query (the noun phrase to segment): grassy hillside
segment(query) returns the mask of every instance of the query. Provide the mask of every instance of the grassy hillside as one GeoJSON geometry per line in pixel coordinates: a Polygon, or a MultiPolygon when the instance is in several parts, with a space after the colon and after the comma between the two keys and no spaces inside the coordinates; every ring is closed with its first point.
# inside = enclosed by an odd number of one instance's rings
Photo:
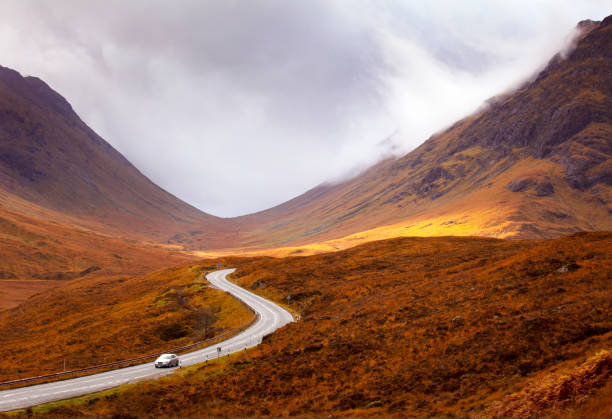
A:
{"type": "MultiPolygon", "coordinates": [[[[217,365],[200,366],[179,377],[144,383],[90,398],[86,404],[64,404],[49,415],[60,417],[82,414],[107,417],[178,416],[185,417],[296,416],[300,417],[394,415],[400,417],[463,417],[471,415],[493,416],[506,396],[526,394],[545,377],[565,376],[567,371],[579,371],[573,376],[586,377],[597,384],[580,387],[579,393],[540,390],[559,406],[585,397],[608,382],[610,368],[589,368],[598,362],[602,350],[612,348],[612,301],[610,294],[612,275],[612,233],[582,233],[554,240],[513,241],[479,238],[402,238],[370,243],[340,252],[306,257],[268,258],[234,261],[241,265],[234,278],[238,283],[279,301],[287,303],[302,316],[300,321],[289,325],[269,336],[259,348],[230,358],[217,365]]],[[[550,411],[550,405],[536,403],[527,414],[534,417],[550,411]]]]}
{"type": "MultiPolygon", "coordinates": [[[[150,240],[160,243],[179,240],[183,236],[197,242],[203,242],[209,247],[227,246],[237,230],[218,218],[204,213],[170,194],[153,183],[116,150],[83,122],[65,99],[37,77],[23,77],[16,71],[0,66],[0,207],[7,205],[4,198],[11,195],[47,210],[45,220],[64,222],[67,216],[73,216],[80,225],[104,234],[150,240]]],[[[16,208],[25,214],[33,215],[27,205],[16,208]]],[[[15,200],[11,199],[8,205],[15,205],[15,200]]],[[[143,138],[143,148],[147,144],[143,138]]]]}
{"type": "Polygon", "coordinates": [[[4,198],[10,194],[26,202],[14,209],[30,217],[34,212],[26,203],[46,209],[44,220],[77,225],[104,234],[181,246],[191,250],[251,250],[315,244],[325,250],[342,249],[361,242],[400,236],[476,235],[503,238],[552,238],[576,232],[612,229],[612,165],[612,15],[601,22],[581,23],[574,50],[553,57],[544,70],[519,88],[490,99],[481,109],[433,136],[409,154],[380,162],[354,178],[334,184],[324,184],[272,209],[228,220],[203,213],[154,185],[122,156],[80,120],[67,101],[38,78],[24,77],[12,70],[0,66],[0,208],[14,204],[14,199],[7,204],[4,198]]]}
{"type": "Polygon", "coordinates": [[[346,248],[362,237],[363,241],[401,236],[476,235],[503,238],[552,238],[580,231],[611,230],[612,223],[612,15],[600,23],[590,22],[579,25],[581,32],[575,48],[566,55],[557,54],[537,76],[517,89],[492,98],[472,115],[434,135],[413,151],[397,159],[388,159],[347,181],[320,186],[288,202],[271,209],[239,219],[249,227],[241,239],[241,246],[292,246],[331,240],[340,248],[346,248]]]}
{"type": "Polygon", "coordinates": [[[208,338],[243,325],[253,317],[250,309],[224,292],[207,286],[202,274],[216,266],[197,265],[189,267],[168,268],[142,276],[119,275],[79,280],[34,296],[16,308],[0,313],[0,347],[4,348],[0,362],[0,381],[28,377],[62,371],[65,360],[67,369],[74,369],[127,359],[164,351],[208,338]]]}
{"type": "Polygon", "coordinates": [[[109,277],[115,275],[141,275],[164,267],[168,267],[194,260],[194,257],[179,251],[175,248],[146,243],[126,238],[103,235],[70,220],[60,224],[45,216],[47,211],[30,204],[28,210],[40,212],[35,215],[27,215],[21,210],[27,203],[19,200],[19,211],[10,205],[0,206],[0,309],[13,307],[23,302],[31,295],[56,286],[62,286],[74,280],[109,277]]]}

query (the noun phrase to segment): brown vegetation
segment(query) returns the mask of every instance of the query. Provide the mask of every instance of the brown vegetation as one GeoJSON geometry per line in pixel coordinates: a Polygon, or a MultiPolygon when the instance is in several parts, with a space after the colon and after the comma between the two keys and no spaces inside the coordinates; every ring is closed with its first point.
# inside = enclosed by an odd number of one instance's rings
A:
{"type": "Polygon", "coordinates": [[[75,369],[147,355],[196,342],[247,323],[253,316],[248,308],[225,292],[208,287],[202,275],[210,266],[197,265],[192,267],[169,268],[143,276],[115,276],[80,280],[32,297],[16,308],[0,313],[0,346],[3,350],[0,362],[0,381],[29,377],[62,371],[65,360],[67,369],[75,369]]]}
{"type": "MultiPolygon", "coordinates": [[[[69,369],[140,355],[191,342],[245,322],[251,316],[245,306],[200,282],[202,270],[215,267],[211,261],[149,273],[160,268],[196,262],[173,246],[214,249],[236,246],[248,248],[307,244],[311,246],[274,250],[280,254],[304,254],[336,249],[391,236],[482,235],[500,237],[552,237],[581,230],[611,228],[612,89],[612,21],[612,17],[591,26],[567,58],[555,57],[541,74],[515,92],[492,99],[487,108],[459,122],[400,159],[383,161],[354,179],[335,185],[323,185],[277,208],[227,221],[201,213],[152,184],[80,120],[66,101],[40,81],[0,67],[0,281],[14,290],[0,294],[0,307],[13,307],[0,313],[0,380],[58,371],[66,357],[69,369]]],[[[610,297],[612,234],[582,233],[556,240],[514,242],[480,238],[403,238],[371,243],[340,252],[291,258],[226,258],[222,263],[240,267],[234,280],[298,311],[302,319],[267,338],[260,348],[175,378],[138,385],[82,406],[70,406],[55,414],[187,416],[372,415],[453,416],[507,414],[534,416],[566,403],[579,409],[595,409],[610,400],[608,357],[595,355],[612,344],[612,303],[610,297]],[[580,397],[594,390],[598,395],[585,405],[580,397]],[[557,374],[560,367],[575,371],[565,378],[557,374]]]]}
{"type": "Polygon", "coordinates": [[[203,250],[236,249],[245,250],[309,244],[337,240],[322,247],[326,250],[340,249],[371,240],[401,236],[477,235],[504,238],[541,238],[556,237],[578,231],[611,229],[612,185],[610,161],[612,157],[612,75],[612,16],[601,22],[579,25],[584,32],[567,57],[555,56],[538,76],[514,91],[489,99],[487,106],[424,142],[420,147],[400,158],[383,161],[356,177],[340,183],[321,185],[282,205],[243,217],[223,219],[202,213],[157,187],[80,120],[67,101],[40,80],[0,67],[0,205],[8,208],[20,199],[39,208],[16,207],[31,217],[45,208],[44,219],[109,234],[203,250]]]}
{"type": "Polygon", "coordinates": [[[189,255],[171,248],[117,237],[105,236],[83,228],[69,226],[7,210],[0,207],[0,282],[3,286],[0,292],[0,309],[13,307],[24,301],[32,294],[76,280],[107,277],[115,275],[141,275],[165,267],[175,266],[195,259],[189,255]]]}
{"type": "Polygon", "coordinates": [[[34,216],[44,209],[43,219],[121,237],[167,243],[183,236],[186,242],[204,242],[211,247],[227,245],[235,230],[226,228],[219,218],[204,213],[173,196],[150,181],[119,153],[83,122],[64,98],[37,77],[23,77],[16,71],[0,66],[0,206],[34,216]]]}
{"type": "MultiPolygon", "coordinates": [[[[80,414],[110,416],[114,415],[203,417],[209,416],[345,416],[397,415],[402,417],[481,415],[492,403],[527,386],[543,374],[551,373],[558,367],[570,368],[612,345],[612,300],[609,295],[612,276],[612,233],[583,233],[550,241],[509,241],[475,238],[403,238],[371,243],[341,252],[312,256],[280,259],[268,258],[226,261],[240,265],[235,281],[285,303],[301,313],[302,319],[267,337],[259,348],[234,357],[219,366],[205,365],[183,376],[131,386],[127,390],[91,400],[87,405],[67,405],[51,415],[64,416],[80,414]]],[[[536,416],[543,407],[535,403],[528,416],[536,416]]]]}
{"type": "Polygon", "coordinates": [[[560,419],[607,419],[612,417],[612,380],[609,380],[606,386],[586,399],[581,398],[578,402],[571,403],[568,407],[554,410],[550,415],[551,418],[560,419]]]}
{"type": "Polygon", "coordinates": [[[339,183],[322,185],[282,205],[239,219],[253,227],[241,237],[241,244],[286,246],[306,244],[336,239],[338,249],[369,240],[401,236],[476,235],[503,238],[551,238],[582,230],[612,230],[612,15],[601,22],[578,26],[585,31],[567,56],[556,55],[542,72],[516,90],[493,98],[475,114],[457,122],[443,132],[434,135],[413,151],[397,159],[388,159],[352,179],[339,183]]]}
{"type": "Polygon", "coordinates": [[[508,396],[501,402],[494,403],[487,413],[494,418],[520,418],[532,416],[536,413],[542,413],[570,402],[579,403],[587,399],[593,391],[601,388],[603,384],[607,383],[612,375],[612,355],[609,351],[604,350],[591,357],[579,366],[565,374],[555,373],[540,378],[526,388],[517,393],[508,396]]]}

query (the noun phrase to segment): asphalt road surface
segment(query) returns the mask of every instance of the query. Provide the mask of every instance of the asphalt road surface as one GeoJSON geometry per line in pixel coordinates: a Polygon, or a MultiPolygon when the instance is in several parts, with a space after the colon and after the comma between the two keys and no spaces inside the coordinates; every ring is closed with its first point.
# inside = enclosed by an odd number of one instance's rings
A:
{"type": "MultiPolygon", "coordinates": [[[[154,362],[143,364],[72,379],[8,390],[0,391],[0,411],[5,411],[28,407],[52,401],[75,397],[103,390],[124,384],[149,378],[154,378],[172,373],[173,369],[158,369],[154,367],[154,362]]],[[[258,345],[264,336],[293,321],[291,314],[283,308],[230,282],[225,277],[235,269],[227,269],[209,273],[206,278],[214,286],[230,293],[250,306],[258,314],[258,319],[252,326],[231,338],[208,347],[180,355],[183,366],[199,363],[258,345]]]]}

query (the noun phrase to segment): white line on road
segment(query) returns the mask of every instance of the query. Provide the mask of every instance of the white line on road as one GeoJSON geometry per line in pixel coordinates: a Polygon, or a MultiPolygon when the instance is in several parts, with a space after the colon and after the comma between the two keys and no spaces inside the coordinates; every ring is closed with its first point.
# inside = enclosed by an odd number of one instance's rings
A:
{"type": "MultiPolygon", "coordinates": [[[[236,269],[228,269],[209,273],[206,278],[215,287],[228,292],[245,303],[257,313],[257,321],[247,329],[236,335],[223,341],[181,356],[183,366],[191,365],[243,350],[258,345],[264,336],[293,321],[291,314],[284,309],[273,303],[228,281],[226,277],[236,269]],[[220,353],[217,348],[222,348],[220,353]]],[[[155,368],[153,363],[139,365],[100,373],[88,376],[8,390],[0,391],[0,411],[6,411],[23,408],[52,401],[80,396],[114,387],[120,384],[143,378],[152,378],[159,375],[159,371],[155,368]]]]}

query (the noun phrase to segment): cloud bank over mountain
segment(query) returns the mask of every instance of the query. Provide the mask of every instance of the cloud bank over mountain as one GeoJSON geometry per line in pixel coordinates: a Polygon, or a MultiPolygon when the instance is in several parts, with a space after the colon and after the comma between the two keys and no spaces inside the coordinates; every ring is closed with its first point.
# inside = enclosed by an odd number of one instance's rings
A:
{"type": "Polygon", "coordinates": [[[148,1],[79,2],[75,0],[50,2],[6,1],[0,19],[0,64],[43,78],[70,101],[84,120],[159,185],[205,211],[222,216],[232,216],[263,209],[290,198],[323,181],[338,178],[354,169],[374,162],[393,144],[396,151],[406,152],[423,142],[428,136],[475,110],[486,99],[522,81],[564,45],[577,21],[586,18],[600,19],[610,12],[603,1],[529,1],[505,2],[473,1],[458,3],[440,0],[421,5],[397,1],[339,1],[286,2],[266,0],[256,2],[148,1]]]}

